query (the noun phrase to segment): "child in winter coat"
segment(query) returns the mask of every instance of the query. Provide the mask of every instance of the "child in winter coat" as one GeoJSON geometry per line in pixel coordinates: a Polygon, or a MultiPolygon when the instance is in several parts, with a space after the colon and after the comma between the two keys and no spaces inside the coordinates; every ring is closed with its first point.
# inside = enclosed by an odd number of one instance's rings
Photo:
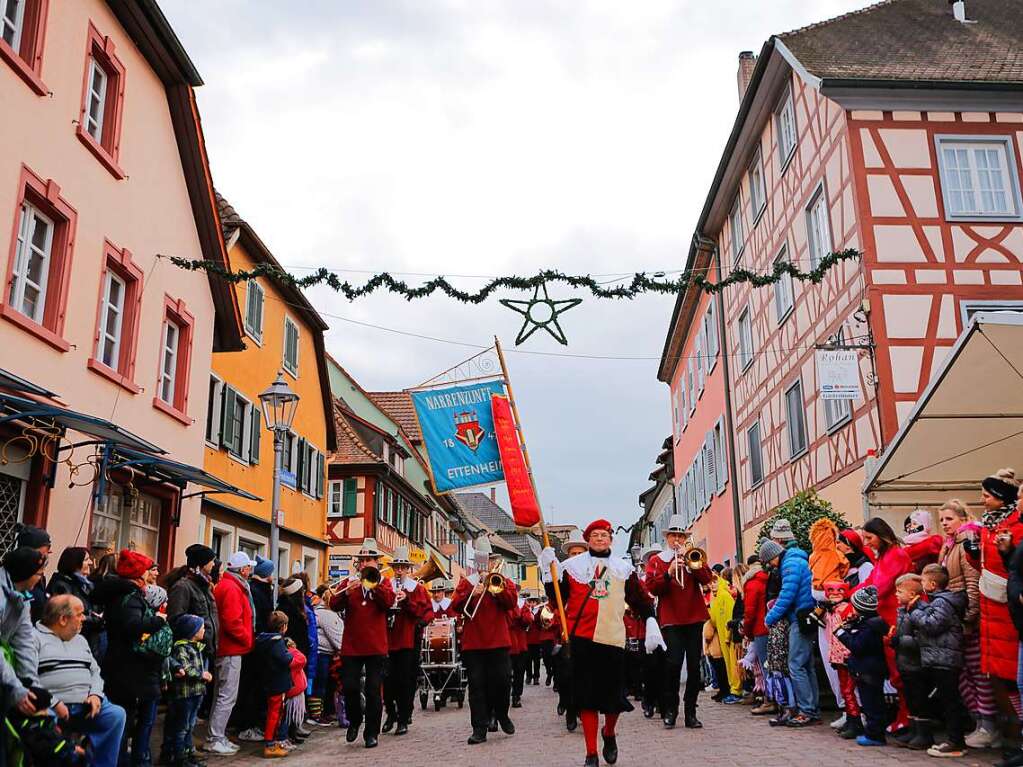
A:
{"type": "Polygon", "coordinates": [[[861,714],[856,692],[856,684],[848,669],[847,662],[850,653],[847,647],[835,638],[835,634],[839,627],[856,613],[849,601],[850,587],[844,580],[831,580],[823,582],[822,587],[825,599],[824,631],[828,650],[827,661],[837,672],[846,718],[845,724],[838,730],[838,734],[845,739],[854,739],[863,733],[861,714]]]}
{"type": "Polygon", "coordinates": [[[278,758],[288,756],[288,751],[283,744],[275,738],[282,716],[286,694],[292,689],[291,665],[293,660],[283,635],[288,626],[288,618],[282,611],[275,611],[270,614],[267,624],[268,631],[258,634],[255,639],[254,649],[261,675],[262,690],[267,699],[263,757],[268,758],[278,758]]]}
{"type": "Polygon", "coordinates": [[[928,597],[927,603],[919,603],[909,612],[909,619],[919,645],[922,665],[927,683],[926,688],[936,688],[936,698],[948,736],[945,741],[928,749],[928,754],[937,757],[961,757],[965,752],[964,732],[968,717],[959,692],[959,677],[964,664],[963,641],[963,619],[969,600],[965,591],[947,591],[949,576],[946,568],[937,564],[930,564],[923,569],[923,587],[928,597]]]}
{"type": "Polygon", "coordinates": [[[162,684],[168,704],[168,710],[165,726],[169,732],[164,740],[165,748],[170,747],[170,752],[163,755],[176,767],[197,767],[205,763],[195,758],[192,735],[198,712],[208,684],[212,679],[211,673],[206,670],[204,655],[205,622],[202,618],[193,614],[183,613],[174,618],[171,625],[175,640],[169,655],[164,661],[162,671],[162,684]]]}
{"type": "Polygon", "coordinates": [[[885,727],[887,722],[884,694],[884,682],[887,677],[887,666],[884,648],[884,639],[888,631],[888,625],[878,615],[878,603],[877,588],[867,585],[853,593],[851,600],[855,613],[835,633],[835,637],[849,649],[848,668],[855,680],[865,721],[864,733],[856,738],[857,745],[866,746],[883,746],[885,742],[885,727]]]}
{"type": "Polygon", "coordinates": [[[279,740],[289,740],[293,743],[298,744],[304,742],[310,733],[303,730],[301,726],[305,719],[306,714],[305,697],[308,681],[306,674],[307,657],[297,647],[296,643],[292,639],[286,638],[286,644],[291,657],[289,667],[291,682],[291,687],[285,696],[284,713],[284,721],[279,730],[284,736],[279,740]]]}
{"type": "Polygon", "coordinates": [[[921,575],[906,573],[896,580],[896,598],[899,605],[895,625],[889,630],[889,643],[895,652],[896,667],[903,681],[903,689],[909,714],[909,726],[902,732],[893,736],[896,745],[909,747],[914,750],[924,750],[933,745],[928,726],[928,694],[930,690],[921,662],[919,644],[909,617],[912,610],[923,601],[924,592],[921,575]]]}

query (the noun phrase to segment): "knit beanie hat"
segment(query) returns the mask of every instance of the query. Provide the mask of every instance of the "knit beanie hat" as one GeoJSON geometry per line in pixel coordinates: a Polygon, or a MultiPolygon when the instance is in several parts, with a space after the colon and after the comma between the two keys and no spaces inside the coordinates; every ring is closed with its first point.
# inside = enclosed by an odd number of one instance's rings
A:
{"type": "Polygon", "coordinates": [[[186,563],[189,568],[203,567],[216,558],[216,554],[210,547],[197,543],[189,546],[185,549],[186,563]]]}
{"type": "Polygon", "coordinates": [[[34,547],[22,546],[8,552],[3,559],[3,565],[14,583],[24,582],[38,572],[47,558],[34,547]]]}
{"type": "Polygon", "coordinates": [[[1009,469],[1003,469],[996,474],[986,477],[982,482],[983,489],[1006,504],[1012,504],[1016,502],[1019,494],[1019,484],[1015,479],[1014,472],[1009,469]]]}
{"type": "Polygon", "coordinates": [[[152,567],[154,563],[152,559],[145,555],[129,549],[122,549],[118,556],[116,570],[116,574],[121,577],[131,580],[141,579],[144,573],[152,567]]]}
{"type": "Polygon", "coordinates": [[[256,561],[257,563],[253,571],[254,575],[261,578],[267,578],[272,576],[274,572],[274,564],[272,560],[263,558],[257,555],[256,561]]]}
{"type": "Polygon", "coordinates": [[[146,586],[143,592],[143,598],[147,605],[154,610],[158,610],[168,601],[168,592],[162,587],[155,584],[151,584],[146,586]]]}
{"type": "Polygon", "coordinates": [[[51,545],[51,539],[49,533],[45,530],[35,526],[25,525],[20,527],[17,533],[16,546],[21,547],[39,548],[51,545]]]}
{"type": "Polygon", "coordinates": [[[769,534],[772,539],[787,541],[794,540],[795,536],[792,529],[790,521],[785,518],[780,518],[775,520],[769,534]]]}
{"type": "Polygon", "coordinates": [[[182,613],[171,620],[171,627],[175,640],[191,640],[204,625],[204,620],[200,617],[194,614],[182,613]]]}
{"type": "Polygon", "coordinates": [[[769,564],[773,560],[784,553],[785,549],[778,543],[769,539],[763,541],[760,547],[759,554],[760,562],[765,565],[769,564]]]}
{"type": "Polygon", "coordinates": [[[876,614],[878,606],[878,594],[877,589],[873,586],[867,586],[854,592],[851,598],[851,603],[858,613],[862,615],[869,615],[876,614]]]}

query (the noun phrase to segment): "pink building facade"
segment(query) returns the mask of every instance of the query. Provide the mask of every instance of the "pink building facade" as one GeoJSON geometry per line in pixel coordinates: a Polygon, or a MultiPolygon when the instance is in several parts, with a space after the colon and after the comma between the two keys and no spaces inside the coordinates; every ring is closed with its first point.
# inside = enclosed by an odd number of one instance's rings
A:
{"type": "MultiPolygon", "coordinates": [[[[785,279],[769,288],[729,287],[723,294],[724,350],[730,361],[727,384],[732,418],[743,550],[752,552],[759,528],[772,509],[802,489],[813,488],[854,523],[879,512],[899,527],[908,509],[870,509],[863,506],[864,462],[891,440],[973,311],[983,309],[1023,310],[1023,206],[1020,195],[1023,116],[1013,95],[1023,83],[1023,67],[985,65],[1020,39],[1020,19],[999,1],[976,6],[972,25],[961,24],[942,3],[899,0],[769,39],[758,57],[740,57],[740,110],[702,213],[695,243],[712,249],[726,273],[735,266],[766,273],[781,259],[809,272],[827,253],[856,248],[863,257],[836,265],[818,285],[785,279]],[[816,350],[824,345],[856,351],[861,395],[851,402],[825,402],[818,394],[816,350]],[[996,42],[970,56],[954,55],[979,32],[996,42]]],[[[700,331],[675,320],[668,335],[700,331]]],[[[689,262],[695,264],[699,250],[695,244],[689,262]]]]}
{"type": "Polygon", "coordinates": [[[0,439],[8,459],[0,469],[0,536],[7,545],[17,520],[47,527],[58,551],[69,545],[133,547],[168,565],[197,536],[199,498],[189,498],[188,468],[201,467],[211,351],[241,349],[241,320],[231,289],[201,272],[180,271],[158,253],[227,264],[192,87],[202,83],[155,2],[19,0],[5,19],[0,47],[0,98],[5,114],[0,129],[0,231],[6,247],[0,258],[5,277],[0,313],[0,439]]]}

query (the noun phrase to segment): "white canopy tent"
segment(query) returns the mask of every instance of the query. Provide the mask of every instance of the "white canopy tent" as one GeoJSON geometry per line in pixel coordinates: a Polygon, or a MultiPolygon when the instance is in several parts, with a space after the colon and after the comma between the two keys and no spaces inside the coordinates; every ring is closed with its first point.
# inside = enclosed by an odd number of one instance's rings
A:
{"type": "Polygon", "coordinates": [[[1004,312],[983,312],[975,315],[886,451],[869,472],[865,485],[865,496],[872,509],[908,510],[917,507],[934,507],[955,496],[972,505],[978,502],[981,480],[999,468],[1008,466],[1023,470],[1023,314],[1004,312]]]}

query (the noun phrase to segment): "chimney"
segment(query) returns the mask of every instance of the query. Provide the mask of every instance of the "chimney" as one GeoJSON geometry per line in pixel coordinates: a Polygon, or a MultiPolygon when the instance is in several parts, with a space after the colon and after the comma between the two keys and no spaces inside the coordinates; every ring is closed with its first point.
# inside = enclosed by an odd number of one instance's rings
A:
{"type": "Polygon", "coordinates": [[[749,85],[756,63],[756,57],[752,51],[741,51],[738,58],[737,82],[740,101],[742,100],[749,85]]]}
{"type": "Polygon", "coordinates": [[[952,5],[953,15],[956,21],[963,23],[967,23],[965,5],[965,0],[950,0],[950,4],[952,5]]]}

